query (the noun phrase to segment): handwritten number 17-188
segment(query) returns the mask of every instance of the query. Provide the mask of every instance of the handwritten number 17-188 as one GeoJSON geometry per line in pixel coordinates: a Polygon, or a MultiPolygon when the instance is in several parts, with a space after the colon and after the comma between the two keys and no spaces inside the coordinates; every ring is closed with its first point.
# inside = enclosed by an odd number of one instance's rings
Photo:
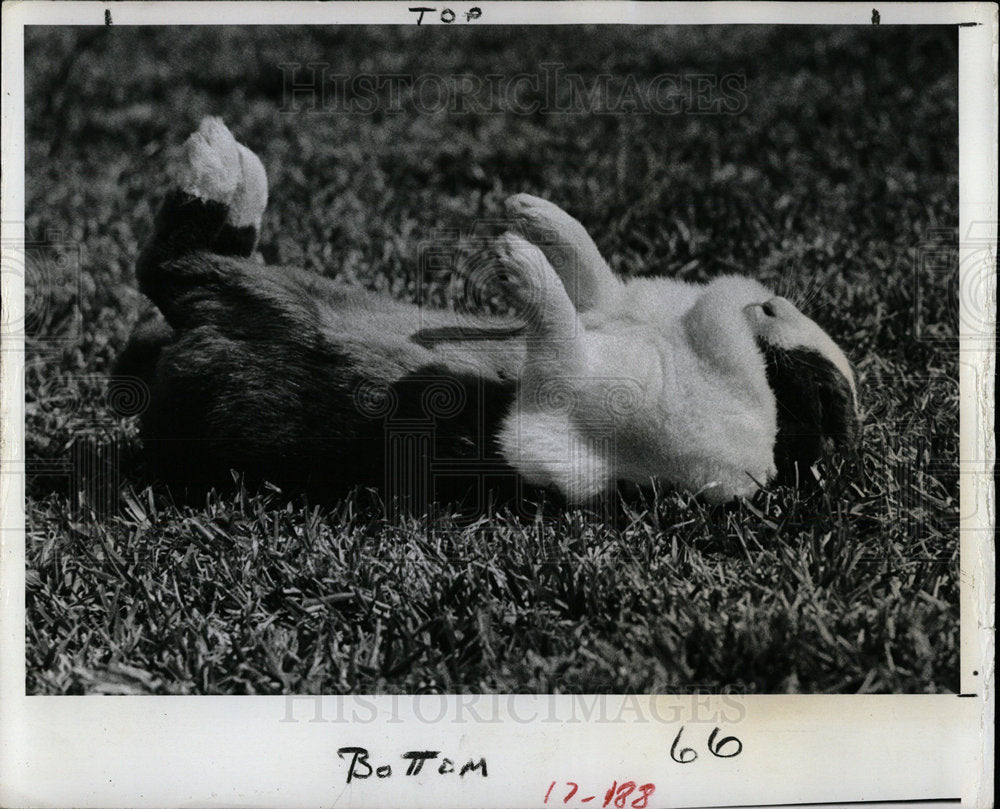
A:
{"type": "MultiPolygon", "coordinates": [[[[629,780],[620,784],[615,780],[605,794],[601,809],[607,809],[613,805],[617,809],[647,809],[650,796],[655,792],[655,785],[651,783],[639,785],[634,781],[629,780]]],[[[568,790],[562,800],[562,804],[568,804],[577,794],[580,786],[575,782],[564,782],[568,790]]],[[[547,805],[557,782],[552,781],[542,802],[547,805]]],[[[595,799],[595,794],[577,799],[581,803],[587,803],[595,799]]]]}

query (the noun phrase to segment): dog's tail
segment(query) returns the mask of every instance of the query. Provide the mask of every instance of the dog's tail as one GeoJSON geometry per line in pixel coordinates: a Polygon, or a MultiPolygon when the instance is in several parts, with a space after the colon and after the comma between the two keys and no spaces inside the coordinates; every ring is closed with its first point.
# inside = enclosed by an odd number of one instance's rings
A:
{"type": "Polygon", "coordinates": [[[203,251],[222,256],[250,256],[256,246],[267,198],[267,177],[261,161],[253,152],[237,142],[220,118],[206,117],[186,142],[180,160],[172,167],[173,183],[157,214],[153,236],[144,247],[137,261],[137,275],[141,290],[156,302],[159,270],[163,264],[189,253],[203,251]]]}

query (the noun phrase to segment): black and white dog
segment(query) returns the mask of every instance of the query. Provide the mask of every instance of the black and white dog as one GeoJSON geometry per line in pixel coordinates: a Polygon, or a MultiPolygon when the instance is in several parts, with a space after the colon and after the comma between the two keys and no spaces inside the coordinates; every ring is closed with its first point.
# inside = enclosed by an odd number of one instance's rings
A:
{"type": "Polygon", "coordinates": [[[514,330],[509,320],[482,317],[457,327],[450,311],[406,304],[296,269],[264,265],[251,259],[267,199],[267,176],[257,156],[236,141],[220,119],[207,118],[187,142],[175,183],[156,217],[155,232],[136,262],[139,285],[159,311],[139,324],[119,361],[116,374],[141,377],[150,388],[150,406],[141,421],[142,439],[156,474],[177,485],[225,484],[234,469],[251,479],[329,497],[357,484],[389,488],[434,479],[433,498],[460,496],[474,479],[480,486],[512,480],[555,489],[572,502],[585,500],[623,482],[645,485],[653,478],[716,503],[751,494],[772,480],[793,481],[829,450],[851,448],[857,433],[858,403],[854,374],[844,354],[823,330],[789,303],[745,276],[723,276],[701,286],[663,278],[619,280],[612,272],[581,225],[555,205],[523,194],[506,202],[514,229],[497,240],[492,254],[522,318],[514,330]]]}

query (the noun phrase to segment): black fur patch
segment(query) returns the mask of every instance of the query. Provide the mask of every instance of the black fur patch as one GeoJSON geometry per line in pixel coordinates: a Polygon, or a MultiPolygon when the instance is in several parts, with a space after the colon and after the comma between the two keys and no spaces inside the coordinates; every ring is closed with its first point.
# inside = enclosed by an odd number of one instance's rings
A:
{"type": "Polygon", "coordinates": [[[831,361],[815,350],[803,348],[781,349],[758,339],[758,344],[764,356],[768,381],[776,396],[778,432],[774,451],[779,483],[790,484],[800,480],[808,480],[809,467],[832,450],[850,454],[855,448],[858,430],[858,416],[849,382],[831,361]]]}
{"type": "Polygon", "coordinates": [[[257,228],[252,225],[237,227],[226,223],[220,231],[212,246],[212,252],[219,255],[250,257],[256,247],[258,236],[257,228]]]}
{"type": "Polygon", "coordinates": [[[141,291],[158,304],[162,292],[160,266],[176,256],[195,251],[210,249],[224,225],[229,208],[223,203],[198,198],[179,190],[172,190],[165,198],[157,215],[154,233],[140,253],[136,262],[136,273],[141,291]]]}

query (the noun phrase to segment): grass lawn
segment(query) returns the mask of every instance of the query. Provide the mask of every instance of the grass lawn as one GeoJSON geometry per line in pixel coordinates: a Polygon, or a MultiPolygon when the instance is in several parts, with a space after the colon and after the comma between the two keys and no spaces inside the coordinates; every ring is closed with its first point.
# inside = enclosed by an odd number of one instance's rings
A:
{"type": "MultiPolygon", "coordinates": [[[[694,688],[755,692],[938,692],[958,689],[957,39],[955,29],[856,28],[494,29],[472,25],[447,28],[41,28],[26,31],[26,264],[27,684],[28,693],[665,692],[694,688]],[[834,477],[810,495],[779,487],[732,507],[712,508],[670,492],[623,504],[613,525],[576,510],[536,523],[493,512],[472,525],[387,516],[369,491],[322,508],[269,491],[211,495],[198,505],[181,504],[143,472],[135,417],[114,415],[106,378],[143,305],[131,269],[165,185],[168,158],[204,114],[217,114],[264,160],[273,190],[259,250],[269,262],[294,263],[408,300],[416,296],[420,248],[444,228],[468,233],[476,221],[499,216],[503,197],[522,190],[548,198],[577,215],[622,276],[660,274],[697,281],[743,271],[793,298],[842,345],[858,369],[865,417],[861,470],[853,480],[834,477]],[[328,74],[538,74],[552,62],[590,87],[607,73],[612,90],[672,73],[696,81],[736,77],[737,109],[656,115],[631,106],[603,114],[513,110],[421,112],[405,91],[399,111],[307,110],[309,99],[284,104],[282,63],[328,63],[328,74]]],[[[449,282],[444,271],[430,279],[439,291],[449,282]]]]}

